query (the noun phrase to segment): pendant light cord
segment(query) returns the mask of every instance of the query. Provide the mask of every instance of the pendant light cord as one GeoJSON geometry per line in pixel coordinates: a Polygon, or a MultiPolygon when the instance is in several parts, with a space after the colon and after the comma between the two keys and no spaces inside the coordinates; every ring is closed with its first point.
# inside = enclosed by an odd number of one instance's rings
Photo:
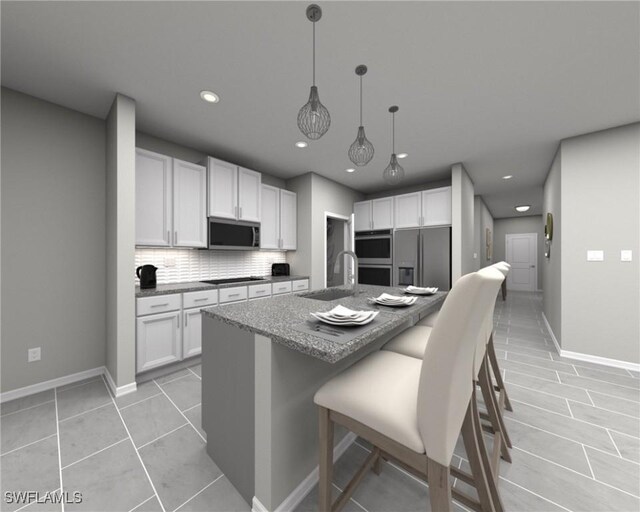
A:
{"type": "Polygon", "coordinates": [[[362,74],[360,77],[360,126],[364,125],[363,124],[362,119],[362,74]]]}
{"type": "Polygon", "coordinates": [[[314,87],[316,85],[315,74],[315,27],[316,23],[314,21],[313,24],[313,45],[312,43],[313,51],[313,83],[314,87]]]}
{"type": "Polygon", "coordinates": [[[395,113],[396,112],[392,113],[392,154],[395,154],[395,113]]]}

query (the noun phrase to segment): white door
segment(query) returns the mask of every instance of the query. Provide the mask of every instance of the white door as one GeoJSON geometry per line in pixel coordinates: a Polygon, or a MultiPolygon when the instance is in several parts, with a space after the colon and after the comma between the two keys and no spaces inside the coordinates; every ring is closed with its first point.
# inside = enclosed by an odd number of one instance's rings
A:
{"type": "Polygon", "coordinates": [[[451,187],[446,187],[423,191],[422,194],[422,225],[426,226],[451,225],[452,214],[451,213],[451,187]]]}
{"type": "Polygon", "coordinates": [[[421,218],[421,192],[412,193],[395,196],[394,201],[394,214],[395,228],[406,228],[419,227],[421,218]]]}
{"type": "Polygon", "coordinates": [[[136,208],[136,245],[147,246],[170,246],[172,241],[171,208],[171,157],[136,148],[136,165],[135,174],[136,188],[135,192],[136,208]]]}
{"type": "Polygon", "coordinates": [[[239,208],[238,215],[238,219],[247,221],[260,222],[261,208],[261,173],[240,167],[238,169],[238,204],[239,208]]]}
{"type": "Polygon", "coordinates": [[[372,229],[371,206],[371,201],[355,202],[354,205],[354,214],[355,218],[354,223],[354,229],[356,232],[361,231],[368,231],[372,229]]]}
{"type": "Polygon", "coordinates": [[[261,211],[260,242],[260,247],[264,249],[279,249],[280,229],[279,223],[280,215],[280,189],[266,185],[262,185],[261,211]]]}
{"type": "Polygon", "coordinates": [[[173,245],[183,247],[207,247],[206,185],[206,167],[174,159],[173,166],[173,229],[174,233],[173,245]]]}
{"type": "Polygon", "coordinates": [[[183,310],[183,358],[187,358],[201,354],[202,342],[202,320],[200,308],[196,308],[192,309],[183,310]]]}
{"type": "Polygon", "coordinates": [[[147,316],[137,318],[136,332],[137,372],[141,372],[173,362],[178,361],[182,358],[180,311],[147,316]]]}
{"type": "Polygon", "coordinates": [[[238,208],[238,187],[237,180],[238,170],[236,165],[209,157],[208,160],[208,215],[221,218],[236,219],[238,208]]]}
{"type": "Polygon", "coordinates": [[[387,198],[375,199],[371,201],[372,206],[371,210],[372,214],[372,228],[375,230],[385,230],[393,228],[393,197],[385,197],[387,198]]]}
{"type": "Polygon", "coordinates": [[[287,250],[296,250],[297,246],[297,195],[296,193],[280,189],[280,248],[287,250]]]}
{"type": "Polygon", "coordinates": [[[537,288],[537,234],[533,233],[526,234],[506,234],[506,260],[511,265],[511,269],[507,277],[507,289],[517,291],[535,291],[537,288]]]}

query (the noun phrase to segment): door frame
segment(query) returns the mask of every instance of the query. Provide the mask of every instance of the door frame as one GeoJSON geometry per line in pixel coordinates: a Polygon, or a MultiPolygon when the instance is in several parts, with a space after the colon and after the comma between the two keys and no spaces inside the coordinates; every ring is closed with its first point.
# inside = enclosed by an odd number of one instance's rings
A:
{"type": "MultiPolygon", "coordinates": [[[[344,247],[348,250],[353,250],[354,246],[354,215],[353,213],[347,216],[326,211],[324,212],[323,231],[323,288],[327,288],[327,220],[330,218],[346,221],[346,228],[344,231],[344,247]]],[[[351,272],[352,262],[350,257],[345,267],[345,277],[350,270],[351,272]]]]}
{"type": "MultiPolygon", "coordinates": [[[[509,234],[505,234],[505,260],[509,263],[507,259],[509,242],[510,238],[515,237],[519,237],[528,236],[532,238],[534,247],[533,253],[534,255],[533,261],[534,267],[534,277],[532,285],[533,285],[532,289],[527,291],[533,292],[538,291],[538,233],[511,233],[509,234]]],[[[509,289],[509,281],[507,276],[507,289],[509,289]]]]}

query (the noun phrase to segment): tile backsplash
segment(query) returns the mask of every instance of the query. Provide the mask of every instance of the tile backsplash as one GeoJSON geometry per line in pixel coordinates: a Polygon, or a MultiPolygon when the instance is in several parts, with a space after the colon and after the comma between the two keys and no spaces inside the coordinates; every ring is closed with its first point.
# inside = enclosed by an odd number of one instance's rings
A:
{"type": "MultiPolygon", "coordinates": [[[[222,278],[253,276],[263,276],[271,274],[271,263],[277,263],[286,262],[285,253],[280,251],[228,251],[177,249],[135,249],[135,263],[136,267],[146,264],[152,264],[158,267],[157,276],[158,284],[186,282],[222,278]]],[[[137,285],[139,282],[138,278],[134,276],[137,285]]]]}

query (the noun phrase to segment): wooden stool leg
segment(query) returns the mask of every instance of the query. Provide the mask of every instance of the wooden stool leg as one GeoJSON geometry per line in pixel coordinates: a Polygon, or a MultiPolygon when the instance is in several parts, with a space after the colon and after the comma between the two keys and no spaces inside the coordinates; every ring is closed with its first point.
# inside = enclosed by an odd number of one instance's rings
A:
{"type": "Polygon", "coordinates": [[[501,441],[501,452],[504,459],[511,463],[510,456],[508,450],[512,445],[505,426],[490,380],[490,376],[488,372],[487,359],[485,358],[482,364],[478,378],[484,401],[491,424],[495,432],[500,434],[500,440],[496,435],[496,441],[501,441]]]}
{"type": "Polygon", "coordinates": [[[432,512],[453,512],[452,499],[449,478],[450,471],[449,466],[444,466],[432,459],[427,457],[427,478],[429,490],[431,508],[432,512]]]}
{"type": "Polygon", "coordinates": [[[318,482],[319,508],[319,512],[330,512],[332,507],[332,483],[333,461],[333,448],[334,426],[329,416],[329,410],[319,406],[319,484],[318,482]]]}
{"type": "Polygon", "coordinates": [[[373,465],[372,470],[376,475],[380,475],[381,473],[382,467],[382,463],[383,459],[381,454],[379,454],[376,459],[373,465]]]}
{"type": "Polygon", "coordinates": [[[506,283],[506,279],[504,280],[503,281],[501,287],[503,301],[506,301],[507,291],[506,283]]]}
{"type": "Polygon", "coordinates": [[[500,370],[495,352],[493,341],[493,333],[492,333],[489,340],[487,348],[487,352],[491,366],[498,388],[499,388],[501,400],[505,400],[504,401],[505,408],[509,411],[513,411],[505,386],[500,370]]]}

